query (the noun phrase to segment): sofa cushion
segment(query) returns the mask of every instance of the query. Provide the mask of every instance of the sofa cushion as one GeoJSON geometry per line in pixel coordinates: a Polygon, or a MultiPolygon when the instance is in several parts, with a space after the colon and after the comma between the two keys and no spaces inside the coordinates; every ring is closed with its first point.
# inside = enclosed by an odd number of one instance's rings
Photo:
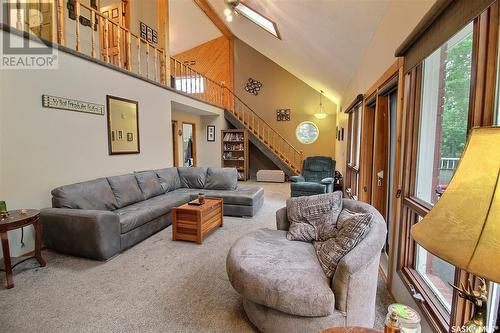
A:
{"type": "Polygon", "coordinates": [[[205,184],[206,178],[207,168],[203,167],[179,167],[178,170],[179,175],[182,188],[183,187],[188,188],[192,188],[203,189],[205,184]]]}
{"type": "Polygon", "coordinates": [[[169,213],[172,208],[183,204],[189,201],[189,195],[186,194],[182,195],[170,193],[160,195],[147,200],[136,203],[119,209],[115,211],[119,216],[122,234],[132,230],[150,221],[168,213],[169,213]]]}
{"type": "Polygon", "coordinates": [[[118,208],[121,208],[140,201],[144,200],[144,196],[137,182],[136,177],[132,174],[127,174],[125,175],[115,176],[107,178],[111,188],[115,196],[118,208]]]}
{"type": "Polygon", "coordinates": [[[162,187],[164,192],[167,192],[175,190],[181,187],[181,183],[178,171],[176,167],[168,167],[170,168],[158,169],[160,170],[155,170],[155,172],[160,180],[160,183],[162,187]]]}
{"type": "Polygon", "coordinates": [[[337,231],[336,226],[338,217],[342,209],[342,191],[336,192],[309,196],[293,197],[288,199],[286,203],[288,220],[290,221],[290,226],[287,235],[287,240],[295,240],[307,242],[311,242],[315,240],[323,241],[328,239],[333,236],[337,231]]]}
{"type": "Polygon", "coordinates": [[[52,206],[55,208],[68,208],[94,210],[112,210],[117,209],[118,205],[112,190],[106,178],[100,178],[94,180],[62,186],[51,191],[52,196],[52,206]]]}
{"type": "Polygon", "coordinates": [[[224,204],[239,205],[244,206],[254,206],[258,204],[263,198],[264,193],[264,189],[259,187],[249,186],[238,186],[238,188],[234,190],[220,190],[194,189],[182,188],[175,191],[175,192],[184,193],[190,194],[193,200],[200,192],[205,194],[206,197],[211,197],[220,198],[224,200],[224,204]]]}
{"type": "Polygon", "coordinates": [[[339,220],[338,218],[340,227],[334,237],[322,242],[314,242],[314,246],[317,254],[318,260],[327,277],[333,277],[338,264],[342,258],[354,248],[369,232],[373,219],[373,214],[369,213],[356,213],[345,209],[340,213],[339,220]]]}
{"type": "Polygon", "coordinates": [[[238,184],[237,182],[238,174],[236,168],[208,168],[207,171],[206,181],[204,187],[205,189],[222,190],[232,190],[236,189],[238,184]]]}
{"type": "Polygon", "coordinates": [[[231,248],[227,257],[226,266],[229,279],[234,288],[244,297],[256,303],[270,307],[286,313],[301,316],[326,316],[334,313],[335,298],[330,286],[330,281],[325,275],[318,262],[314,248],[310,243],[287,241],[285,231],[265,229],[260,229],[249,233],[238,240],[231,248]]]}
{"type": "Polygon", "coordinates": [[[156,196],[160,194],[165,193],[160,183],[160,181],[156,173],[152,171],[144,171],[142,172],[136,172],[135,175],[138,184],[146,200],[147,199],[156,196]]]}

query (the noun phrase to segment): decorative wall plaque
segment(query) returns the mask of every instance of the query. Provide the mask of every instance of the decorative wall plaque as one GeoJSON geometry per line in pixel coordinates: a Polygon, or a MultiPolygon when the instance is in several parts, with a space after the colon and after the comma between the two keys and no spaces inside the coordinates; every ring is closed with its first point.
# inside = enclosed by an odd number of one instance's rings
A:
{"type": "Polygon", "coordinates": [[[258,81],[253,79],[254,78],[249,78],[245,86],[245,90],[248,92],[257,96],[262,86],[262,83],[258,81]]]}
{"type": "Polygon", "coordinates": [[[279,109],[277,110],[276,111],[276,117],[277,121],[290,121],[291,111],[290,109],[279,109]]]}
{"type": "Polygon", "coordinates": [[[51,108],[64,110],[71,111],[88,113],[100,115],[104,115],[104,105],[91,103],[72,99],[47,95],[42,95],[42,106],[47,108],[51,108]]]}

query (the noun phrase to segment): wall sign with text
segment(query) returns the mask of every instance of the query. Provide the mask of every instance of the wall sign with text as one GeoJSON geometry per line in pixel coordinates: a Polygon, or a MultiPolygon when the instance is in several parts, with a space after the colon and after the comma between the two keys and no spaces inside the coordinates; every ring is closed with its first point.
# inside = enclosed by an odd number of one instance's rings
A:
{"type": "Polygon", "coordinates": [[[91,103],[72,99],[47,95],[42,95],[42,106],[46,108],[51,108],[71,111],[89,113],[91,114],[104,115],[104,105],[91,103]]]}

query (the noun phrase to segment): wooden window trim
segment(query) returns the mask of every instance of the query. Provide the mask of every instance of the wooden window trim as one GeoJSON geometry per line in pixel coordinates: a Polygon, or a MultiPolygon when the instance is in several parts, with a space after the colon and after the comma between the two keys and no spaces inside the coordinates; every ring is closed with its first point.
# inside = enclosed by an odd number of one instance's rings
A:
{"type": "MultiPolygon", "coordinates": [[[[403,163],[398,166],[402,169],[402,200],[400,212],[399,249],[397,264],[397,271],[408,291],[412,294],[411,286],[424,297],[425,302],[416,302],[435,332],[449,332],[451,326],[460,326],[470,318],[472,311],[471,304],[460,298],[454,291],[452,302],[451,313],[449,314],[427,285],[418,272],[413,269],[414,265],[416,244],[410,236],[411,225],[416,222],[417,216],[423,217],[432,209],[432,205],[420,199],[415,197],[416,167],[418,148],[418,140],[420,113],[420,106],[422,79],[422,63],[407,72],[405,79],[403,134],[401,139],[403,163]]],[[[497,0],[490,7],[474,20],[473,27],[473,45],[469,108],[468,128],[493,125],[494,120],[498,48],[499,6],[497,0]]],[[[477,278],[463,270],[455,269],[455,285],[470,280],[473,284],[477,284],[477,278]]]]}

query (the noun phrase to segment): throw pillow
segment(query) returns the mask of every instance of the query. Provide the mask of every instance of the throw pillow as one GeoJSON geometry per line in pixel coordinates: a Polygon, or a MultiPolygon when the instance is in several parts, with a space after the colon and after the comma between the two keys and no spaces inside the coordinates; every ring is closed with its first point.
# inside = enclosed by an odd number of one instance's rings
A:
{"type": "Polygon", "coordinates": [[[313,243],[318,259],[323,270],[328,278],[334,277],[333,276],[340,260],[363,240],[370,230],[373,219],[373,215],[370,213],[357,213],[344,209],[339,216],[337,224],[341,226],[333,237],[325,241],[318,241],[313,243]]]}
{"type": "Polygon", "coordinates": [[[310,196],[294,197],[287,200],[287,215],[290,222],[290,226],[286,236],[288,240],[295,240],[307,242],[311,242],[315,240],[325,240],[333,236],[337,231],[335,227],[337,219],[342,209],[342,192],[338,191],[333,193],[329,193],[310,196]]]}

